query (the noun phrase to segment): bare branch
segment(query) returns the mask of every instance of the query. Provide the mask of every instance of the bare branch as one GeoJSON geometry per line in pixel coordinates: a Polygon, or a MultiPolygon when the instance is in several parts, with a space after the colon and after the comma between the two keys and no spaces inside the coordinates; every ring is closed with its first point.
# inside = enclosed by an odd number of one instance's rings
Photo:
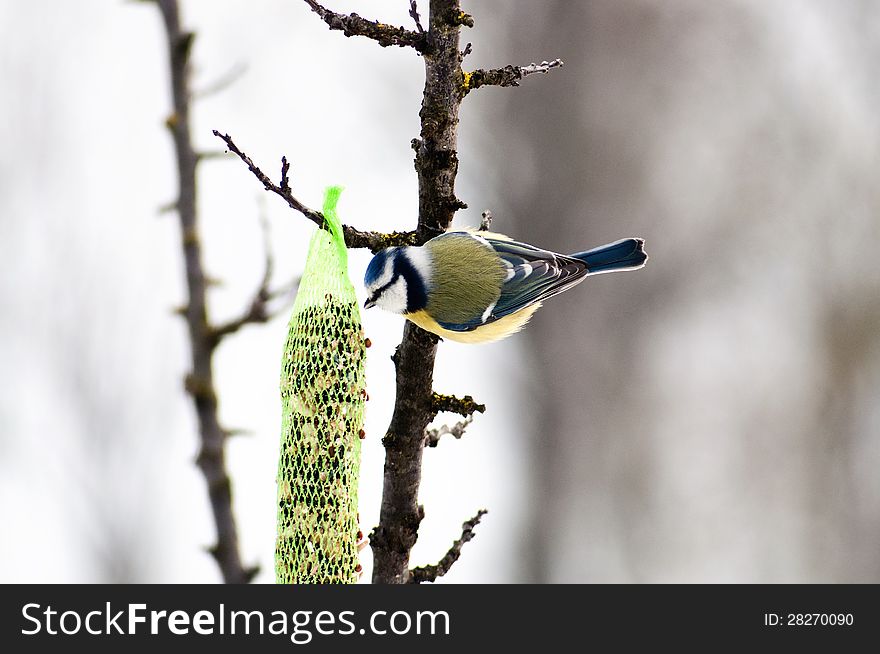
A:
{"type": "Polygon", "coordinates": [[[275,289],[270,288],[274,270],[274,259],[271,247],[271,237],[269,223],[264,213],[260,212],[259,217],[263,243],[264,261],[264,271],[260,283],[247,309],[238,317],[213,328],[211,332],[216,345],[225,337],[236,332],[243,327],[249,324],[265,323],[273,319],[289,308],[293,293],[298,286],[301,276],[297,276],[283,286],[275,289]],[[269,307],[270,301],[283,296],[288,296],[287,301],[274,308],[269,307]]]}
{"type": "Polygon", "coordinates": [[[459,439],[463,436],[466,429],[473,421],[473,413],[464,420],[458,422],[450,428],[447,424],[435,429],[427,429],[425,436],[425,446],[433,448],[437,446],[442,435],[452,435],[455,439],[459,439]]]}
{"type": "Polygon", "coordinates": [[[286,158],[286,156],[282,156],[281,179],[280,188],[282,192],[289,194],[291,193],[291,189],[289,183],[289,173],[290,165],[286,158]]]}
{"type": "Polygon", "coordinates": [[[522,73],[522,77],[537,73],[544,74],[555,68],[560,68],[565,64],[562,60],[558,58],[550,62],[544,61],[539,64],[532,63],[527,66],[521,68],[522,73]]]}
{"type": "MultiPolygon", "coordinates": [[[[239,148],[228,134],[222,134],[217,130],[213,130],[213,134],[225,142],[229,150],[238,156],[248,167],[251,172],[263,185],[266,190],[274,193],[284,199],[290,207],[299,212],[323,229],[325,224],[323,214],[306,206],[293,196],[289,184],[289,164],[286,157],[282,157],[281,185],[277,185],[239,148]]],[[[347,248],[366,248],[375,253],[388,247],[403,245],[418,245],[425,242],[418,237],[417,232],[393,232],[389,234],[357,230],[347,225],[343,225],[343,231],[347,248]]]]}
{"type": "Polygon", "coordinates": [[[463,545],[475,537],[474,529],[488,511],[482,508],[474,517],[463,523],[461,537],[455,541],[450,549],[446,554],[437,564],[418,567],[409,571],[409,583],[415,583],[434,582],[438,578],[448,573],[454,563],[459,559],[463,545]]]}
{"type": "Polygon", "coordinates": [[[269,298],[262,287],[257,293],[246,311],[236,318],[213,328],[211,334],[215,346],[225,337],[235,333],[246,325],[269,322],[270,318],[266,310],[266,303],[269,298]]]}
{"type": "Polygon", "coordinates": [[[220,159],[226,155],[226,151],[214,150],[198,152],[197,151],[196,155],[199,162],[216,159],[220,159]]]}
{"type": "Polygon", "coordinates": [[[354,13],[348,15],[337,13],[327,9],[314,0],[305,0],[312,10],[321,17],[331,30],[341,30],[346,37],[355,36],[364,36],[377,42],[383,47],[391,46],[412,47],[423,54],[428,48],[428,41],[423,31],[416,32],[374,21],[367,20],[354,13]]]}
{"type": "MultiPolygon", "coordinates": [[[[274,289],[269,292],[269,297],[271,301],[285,296],[288,300],[284,303],[284,307],[286,307],[291,303],[301,281],[301,276],[297,275],[285,284],[274,289]]],[[[277,309],[279,310],[270,311],[271,315],[270,319],[273,318],[280,313],[282,309],[277,309]]]]}
{"type": "Polygon", "coordinates": [[[470,416],[475,412],[485,413],[486,405],[477,403],[472,396],[468,395],[461,398],[451,395],[443,395],[432,391],[431,406],[432,418],[439,412],[448,412],[455,413],[464,417],[470,416]]]}
{"type": "Polygon", "coordinates": [[[254,434],[253,430],[248,429],[244,428],[227,428],[223,431],[227,437],[236,437],[243,436],[247,437],[255,435],[254,434]]]}
{"type": "Polygon", "coordinates": [[[274,260],[271,248],[268,221],[264,215],[260,214],[260,224],[263,237],[264,261],[264,272],[259,286],[256,290],[249,306],[239,317],[213,328],[211,332],[216,345],[224,337],[236,332],[247,324],[264,323],[274,317],[268,310],[268,303],[272,296],[269,288],[274,268],[274,260]]]}
{"type": "Polygon", "coordinates": [[[287,176],[289,165],[286,158],[282,158],[282,186],[275,185],[267,175],[260,170],[253,162],[234,142],[228,134],[222,134],[217,130],[212,130],[213,134],[225,142],[229,150],[235,154],[244,162],[255,177],[260,180],[266,190],[274,192],[286,200],[289,206],[302,214],[320,227],[324,228],[324,218],[322,214],[305,206],[291,194],[287,176]]]}
{"type": "Polygon", "coordinates": [[[222,76],[203,88],[193,92],[193,98],[198,99],[203,99],[221,93],[230,87],[237,81],[247,72],[248,68],[246,63],[239,62],[232,66],[229,71],[222,76]]]}
{"type": "Polygon", "coordinates": [[[197,463],[205,479],[217,534],[216,545],[210,548],[226,583],[246,583],[252,580],[258,568],[243,566],[239,552],[238,533],[232,506],[231,486],[225,463],[225,444],[227,433],[219,423],[217,398],[213,379],[212,362],[214,343],[208,319],[206,298],[209,281],[203,266],[198,226],[196,171],[199,158],[192,144],[190,121],[189,57],[195,34],[181,29],[177,0],[158,0],[157,4],[162,15],[167,37],[173,108],[173,113],[166,123],[174,140],[178,177],[178,196],[174,207],[178,213],[181,231],[181,243],[185,265],[188,298],[182,313],[186,320],[191,345],[192,371],[185,377],[185,387],[192,397],[198,421],[201,442],[197,463]]]}
{"type": "MultiPolygon", "coordinates": [[[[395,355],[395,365],[397,393],[392,418],[384,438],[385,456],[383,491],[379,523],[370,537],[374,563],[372,579],[374,583],[405,583],[410,579],[409,564],[410,553],[418,537],[419,525],[424,514],[418,500],[425,429],[432,418],[432,397],[433,371],[438,338],[407,321],[401,343],[395,355]]],[[[460,65],[460,25],[473,25],[473,19],[462,11],[460,0],[430,0],[426,35],[431,48],[424,51],[425,83],[420,113],[421,127],[419,138],[412,141],[419,189],[419,218],[417,231],[421,242],[445,232],[462,203],[455,195],[455,181],[458,169],[457,132],[464,79],[460,65]]]]}
{"type": "Polygon", "coordinates": [[[416,25],[418,33],[423,34],[425,30],[424,29],[420,21],[420,16],[418,12],[416,0],[410,0],[410,7],[409,14],[413,19],[416,25]]]}
{"type": "Polygon", "coordinates": [[[465,94],[482,86],[494,86],[507,87],[518,86],[521,79],[530,75],[538,73],[545,74],[556,68],[561,68],[565,63],[560,59],[556,59],[550,62],[544,61],[539,64],[532,63],[526,66],[517,66],[509,65],[503,68],[486,70],[478,69],[465,74],[465,94]]]}
{"type": "Polygon", "coordinates": [[[165,214],[177,212],[178,208],[178,204],[177,200],[173,200],[161,205],[158,207],[157,211],[159,215],[165,215],[165,214]]]}

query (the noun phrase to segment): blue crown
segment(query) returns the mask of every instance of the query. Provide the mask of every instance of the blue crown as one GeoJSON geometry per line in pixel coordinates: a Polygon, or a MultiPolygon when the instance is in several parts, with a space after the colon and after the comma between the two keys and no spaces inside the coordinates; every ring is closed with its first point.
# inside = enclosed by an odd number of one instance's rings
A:
{"type": "Polygon", "coordinates": [[[372,284],[377,280],[384,270],[387,259],[389,258],[393,250],[387,249],[377,253],[370,262],[365,272],[364,283],[367,287],[372,284]]]}

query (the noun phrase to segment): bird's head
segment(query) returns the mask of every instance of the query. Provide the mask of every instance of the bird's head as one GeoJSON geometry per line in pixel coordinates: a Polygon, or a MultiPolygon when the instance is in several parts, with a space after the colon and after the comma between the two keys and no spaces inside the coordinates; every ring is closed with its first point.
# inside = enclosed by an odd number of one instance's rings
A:
{"type": "Polygon", "coordinates": [[[427,290],[430,278],[431,267],[427,252],[421,247],[395,247],[380,251],[373,257],[366,270],[364,280],[367,293],[366,309],[376,305],[387,311],[399,314],[409,313],[424,309],[427,304],[427,290]]]}

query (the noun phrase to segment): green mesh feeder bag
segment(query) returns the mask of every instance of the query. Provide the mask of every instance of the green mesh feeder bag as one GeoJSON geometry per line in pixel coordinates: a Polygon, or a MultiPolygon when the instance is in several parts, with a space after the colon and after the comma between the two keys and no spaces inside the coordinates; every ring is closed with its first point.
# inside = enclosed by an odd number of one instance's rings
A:
{"type": "Polygon", "coordinates": [[[347,273],[347,251],[335,207],[342,189],[334,186],[326,190],[323,212],[329,229],[319,229],[311,241],[304,272],[293,307],[283,358],[281,376],[282,426],[278,480],[278,513],[275,558],[276,582],[285,584],[354,583],[358,577],[358,477],[366,395],[364,367],[365,345],[358,303],[347,273]]]}

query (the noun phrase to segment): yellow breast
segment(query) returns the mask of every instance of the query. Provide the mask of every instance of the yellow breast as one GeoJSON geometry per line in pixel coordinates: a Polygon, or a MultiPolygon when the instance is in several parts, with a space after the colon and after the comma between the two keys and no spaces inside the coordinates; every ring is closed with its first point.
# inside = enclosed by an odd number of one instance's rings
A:
{"type": "Polygon", "coordinates": [[[537,309],[541,306],[540,302],[526,307],[518,312],[511,314],[491,323],[479,327],[470,331],[460,332],[448,330],[442,327],[424,310],[407,314],[404,316],[423,329],[439,336],[444,339],[465,343],[485,343],[499,340],[517,332],[523,328],[537,309]]]}

